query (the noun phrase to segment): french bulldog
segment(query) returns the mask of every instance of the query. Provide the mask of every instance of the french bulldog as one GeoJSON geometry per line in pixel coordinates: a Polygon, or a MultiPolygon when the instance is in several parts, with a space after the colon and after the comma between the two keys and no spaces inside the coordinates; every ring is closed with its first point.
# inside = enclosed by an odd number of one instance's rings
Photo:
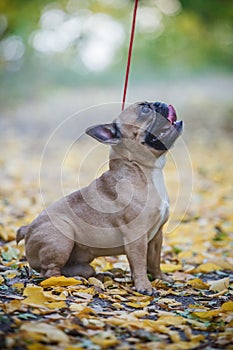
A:
{"type": "Polygon", "coordinates": [[[162,229],[169,216],[169,201],[163,178],[163,168],[165,164],[165,155],[182,132],[183,122],[177,120],[176,112],[173,106],[158,102],[142,102],[132,104],[122,112],[112,123],[92,126],[87,129],[86,133],[98,141],[111,147],[109,163],[109,170],[93,181],[89,186],[76,191],[53,203],[46,209],[30,224],[19,229],[16,236],[17,244],[20,240],[25,239],[26,257],[30,266],[46,278],[62,275],[69,276],[82,276],[87,278],[96,274],[90,263],[97,257],[125,254],[128,259],[134,285],[138,292],[148,294],[154,293],[147,275],[148,272],[153,278],[170,279],[160,271],[160,260],[162,240],[162,229]]]}

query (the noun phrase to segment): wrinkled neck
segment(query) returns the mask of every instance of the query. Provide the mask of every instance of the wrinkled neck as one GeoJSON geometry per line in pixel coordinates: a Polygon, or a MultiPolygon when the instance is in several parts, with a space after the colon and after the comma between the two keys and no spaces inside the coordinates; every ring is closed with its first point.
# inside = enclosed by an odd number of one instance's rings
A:
{"type": "Polygon", "coordinates": [[[124,145],[119,145],[111,147],[110,156],[110,169],[116,161],[118,165],[121,164],[125,164],[129,163],[134,164],[144,170],[142,171],[147,171],[151,172],[155,169],[162,171],[166,163],[165,154],[160,155],[162,156],[157,157],[144,146],[139,144],[133,144],[130,149],[124,145]]]}

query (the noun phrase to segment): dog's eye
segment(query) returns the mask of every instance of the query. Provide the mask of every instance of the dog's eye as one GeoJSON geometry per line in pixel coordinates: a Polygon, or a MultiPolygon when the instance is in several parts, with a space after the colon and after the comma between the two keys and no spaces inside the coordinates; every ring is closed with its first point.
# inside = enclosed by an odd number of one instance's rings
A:
{"type": "Polygon", "coordinates": [[[143,106],[141,110],[142,114],[150,114],[152,110],[151,109],[151,108],[147,106],[143,106]]]}

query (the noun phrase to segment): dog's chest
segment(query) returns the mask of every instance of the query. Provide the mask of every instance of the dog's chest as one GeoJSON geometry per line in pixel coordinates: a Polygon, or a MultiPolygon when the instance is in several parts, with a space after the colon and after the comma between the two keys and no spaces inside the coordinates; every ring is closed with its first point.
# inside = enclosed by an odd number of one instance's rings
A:
{"type": "Polygon", "coordinates": [[[165,223],[168,217],[169,213],[169,200],[164,180],[162,169],[158,168],[155,168],[153,172],[153,184],[156,191],[156,193],[158,197],[157,204],[154,215],[155,215],[154,220],[154,224],[148,235],[148,239],[149,241],[153,239],[153,238],[156,234],[161,226],[161,225],[165,223]]]}

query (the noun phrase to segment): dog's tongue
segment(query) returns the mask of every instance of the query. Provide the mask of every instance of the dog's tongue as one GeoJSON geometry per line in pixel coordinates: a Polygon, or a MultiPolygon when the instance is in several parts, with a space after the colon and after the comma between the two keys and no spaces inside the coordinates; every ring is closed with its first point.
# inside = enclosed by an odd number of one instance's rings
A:
{"type": "Polygon", "coordinates": [[[170,124],[174,124],[177,120],[176,112],[173,106],[171,105],[168,106],[169,111],[167,119],[172,123],[170,124]]]}

